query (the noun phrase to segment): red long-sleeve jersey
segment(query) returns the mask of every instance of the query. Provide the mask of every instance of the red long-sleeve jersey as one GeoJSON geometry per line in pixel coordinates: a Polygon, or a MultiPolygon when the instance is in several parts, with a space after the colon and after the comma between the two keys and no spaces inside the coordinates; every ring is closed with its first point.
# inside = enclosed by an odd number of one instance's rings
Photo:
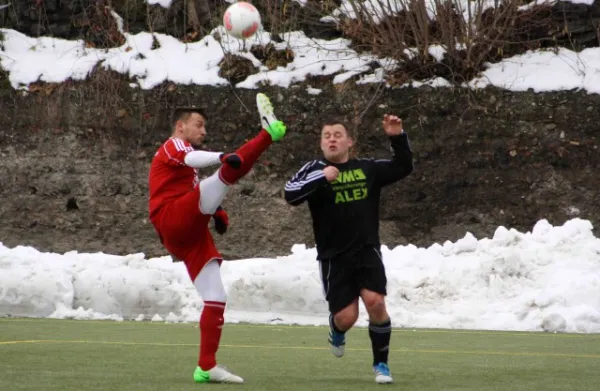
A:
{"type": "Polygon", "coordinates": [[[199,183],[198,170],[185,164],[185,156],[195,149],[186,141],[175,138],[170,138],[159,147],[153,158],[150,169],[149,176],[149,214],[151,219],[160,208],[171,200],[176,198],[193,189],[199,183]]]}

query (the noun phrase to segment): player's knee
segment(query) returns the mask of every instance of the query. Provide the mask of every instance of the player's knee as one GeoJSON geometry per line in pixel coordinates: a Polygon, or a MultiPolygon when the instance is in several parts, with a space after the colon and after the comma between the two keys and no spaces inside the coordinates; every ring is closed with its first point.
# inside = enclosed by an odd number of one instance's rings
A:
{"type": "Polygon", "coordinates": [[[220,280],[218,281],[213,281],[207,284],[195,284],[197,290],[203,301],[207,302],[226,303],[227,301],[227,294],[223,285],[220,280]]]}
{"type": "Polygon", "coordinates": [[[194,280],[194,285],[197,291],[204,302],[219,303],[227,303],[227,294],[220,275],[220,268],[218,263],[215,259],[206,264],[202,269],[198,275],[194,280]]]}
{"type": "Polygon", "coordinates": [[[344,313],[342,314],[339,313],[334,316],[336,326],[341,330],[347,330],[351,328],[356,322],[358,318],[359,317],[352,314],[346,314],[344,313]]]}
{"type": "Polygon", "coordinates": [[[342,330],[347,330],[351,328],[355,324],[358,319],[359,313],[358,306],[353,303],[347,307],[342,310],[338,312],[334,315],[334,319],[337,326],[342,330]]]}
{"type": "Polygon", "coordinates": [[[224,303],[228,302],[227,301],[227,294],[225,290],[222,286],[218,286],[214,287],[210,287],[213,289],[207,290],[203,290],[200,294],[204,302],[205,301],[224,303]]]}
{"type": "Polygon", "coordinates": [[[364,305],[367,310],[369,314],[377,315],[381,315],[385,313],[386,309],[385,302],[385,296],[379,293],[369,291],[365,291],[362,296],[364,305]]]}

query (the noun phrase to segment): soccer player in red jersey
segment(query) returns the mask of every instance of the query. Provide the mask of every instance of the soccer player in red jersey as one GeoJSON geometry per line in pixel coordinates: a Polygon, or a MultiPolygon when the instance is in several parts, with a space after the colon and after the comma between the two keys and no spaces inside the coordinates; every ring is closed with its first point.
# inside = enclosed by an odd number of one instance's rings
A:
{"type": "Polygon", "coordinates": [[[183,261],[190,277],[204,304],[200,320],[200,348],[198,364],[193,376],[197,383],[213,382],[244,383],[242,378],[217,365],[216,356],[220,340],[227,297],[220,274],[221,256],[216,247],[208,227],[212,217],[219,233],[224,233],[228,224],[227,214],[220,206],[230,187],[249,172],[256,160],[275,141],[279,141],[285,134],[286,126],[274,116],[272,104],[266,95],[258,93],[256,99],[262,127],[258,135],[244,144],[236,152],[228,154],[196,150],[205,138],[207,117],[203,110],[192,108],[176,110],[172,120],[172,135],[157,151],[152,161],[149,176],[149,211],[150,219],[163,245],[173,258],[183,261]],[[197,169],[217,165],[221,165],[212,175],[202,180],[198,178],[197,169]]]}

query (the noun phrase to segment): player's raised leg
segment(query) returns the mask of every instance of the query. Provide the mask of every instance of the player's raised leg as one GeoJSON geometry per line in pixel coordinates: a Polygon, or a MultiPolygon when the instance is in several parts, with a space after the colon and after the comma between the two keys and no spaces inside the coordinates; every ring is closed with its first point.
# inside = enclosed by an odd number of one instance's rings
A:
{"type": "Polygon", "coordinates": [[[274,114],[272,105],[269,99],[265,94],[259,93],[256,98],[258,111],[260,116],[262,129],[257,136],[247,142],[237,149],[233,155],[239,157],[239,165],[229,164],[226,158],[222,167],[210,177],[204,179],[200,184],[200,209],[203,214],[210,215],[214,213],[216,209],[223,201],[231,185],[234,184],[248,173],[260,155],[266,151],[273,141],[278,141],[282,139],[286,132],[286,127],[282,121],[277,119],[274,114]]]}
{"type": "Polygon", "coordinates": [[[221,279],[219,262],[215,259],[207,263],[202,269],[194,281],[194,284],[204,303],[204,307],[200,319],[200,339],[201,339],[198,365],[193,375],[195,382],[199,383],[212,382],[235,383],[244,383],[242,378],[217,365],[216,354],[219,347],[224,319],[224,313],[226,305],[227,296],[221,279]]]}
{"type": "Polygon", "coordinates": [[[233,184],[248,173],[260,155],[268,149],[272,142],[281,140],[284,136],[286,132],[286,127],[282,121],[277,119],[274,113],[273,105],[265,94],[259,93],[256,98],[257,107],[261,120],[261,124],[262,128],[258,135],[244,144],[235,152],[242,160],[240,169],[233,168],[229,165],[223,165],[220,171],[221,179],[228,184],[233,184]]]}

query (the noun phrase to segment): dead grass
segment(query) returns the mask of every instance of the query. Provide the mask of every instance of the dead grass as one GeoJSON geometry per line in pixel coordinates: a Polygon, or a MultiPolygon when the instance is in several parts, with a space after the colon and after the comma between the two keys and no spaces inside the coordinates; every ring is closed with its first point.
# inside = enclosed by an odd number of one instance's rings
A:
{"type": "Polygon", "coordinates": [[[357,19],[342,18],[338,24],[345,36],[353,40],[353,47],[359,51],[368,51],[380,56],[396,59],[402,65],[391,74],[392,80],[426,79],[441,77],[458,84],[470,79],[482,70],[487,62],[494,62],[506,57],[547,46],[555,41],[548,34],[560,30],[547,6],[534,7],[524,11],[518,10],[525,2],[521,0],[498,1],[496,7],[484,8],[485,2],[481,0],[472,1],[472,9],[459,9],[456,5],[462,3],[439,0],[400,0],[401,11],[393,13],[387,0],[374,0],[382,11],[375,15],[367,9],[364,2],[350,1],[357,19]],[[435,50],[443,54],[443,59],[436,56],[435,50]]]}
{"type": "Polygon", "coordinates": [[[294,55],[293,51],[288,48],[280,50],[276,49],[275,45],[272,43],[270,43],[265,46],[254,45],[250,48],[250,52],[259,60],[270,70],[273,70],[280,66],[285,67],[289,63],[291,63],[294,59],[294,55]]]}
{"type": "Polygon", "coordinates": [[[227,54],[227,52],[219,64],[220,69],[219,72],[219,76],[228,80],[234,85],[246,79],[250,75],[258,72],[260,70],[254,66],[252,62],[246,58],[237,55],[227,54]]]}

